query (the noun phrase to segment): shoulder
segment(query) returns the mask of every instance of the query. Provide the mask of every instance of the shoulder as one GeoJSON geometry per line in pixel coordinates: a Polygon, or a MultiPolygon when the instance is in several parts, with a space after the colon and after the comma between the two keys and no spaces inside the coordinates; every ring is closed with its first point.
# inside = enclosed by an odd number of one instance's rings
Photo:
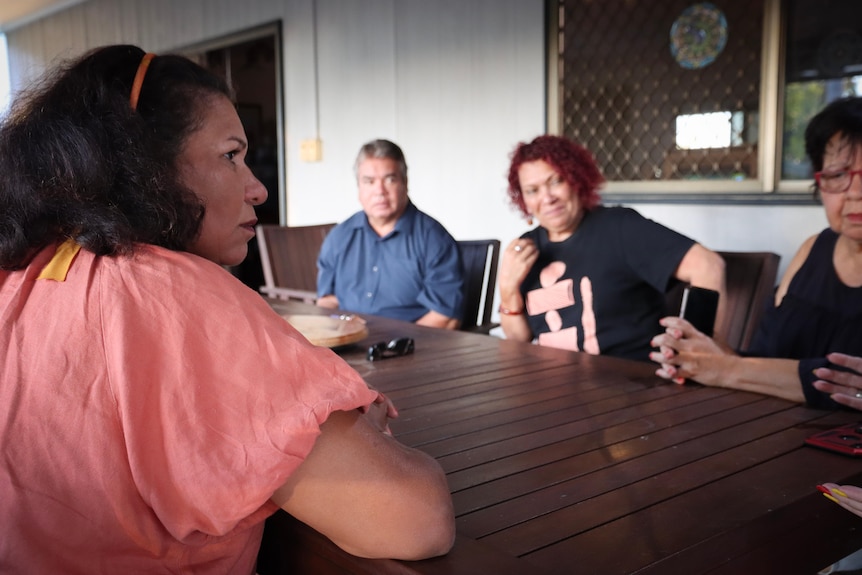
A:
{"type": "Polygon", "coordinates": [[[776,306],[780,304],[790,285],[790,284],[810,255],[815,244],[821,242],[821,238],[828,239],[830,230],[827,229],[820,233],[809,237],[803,242],[791,260],[778,286],[775,296],[775,300],[776,306]]]}
{"type": "Polygon", "coordinates": [[[584,229],[591,230],[591,233],[604,234],[611,233],[616,237],[623,238],[635,236],[641,238],[645,234],[656,233],[660,234],[665,230],[671,231],[664,226],[643,216],[636,210],[628,207],[618,206],[609,207],[600,205],[585,213],[582,225],[584,229]]]}
{"type": "Polygon", "coordinates": [[[437,226],[444,227],[436,219],[425,212],[418,209],[413,203],[409,203],[401,217],[402,220],[409,224],[418,224],[428,226],[437,226]]]}
{"type": "Polygon", "coordinates": [[[352,235],[357,229],[361,229],[367,225],[367,219],[363,211],[358,211],[352,215],[346,220],[338,224],[330,230],[324,239],[324,246],[330,245],[334,242],[340,243],[346,238],[352,235]]]}
{"type": "Polygon", "coordinates": [[[150,245],[140,245],[132,255],[125,257],[98,257],[102,286],[108,294],[117,292],[117,302],[131,302],[131,306],[152,307],[160,313],[170,312],[172,307],[183,310],[184,315],[193,314],[195,309],[207,307],[214,304],[227,305],[233,308],[245,306],[252,308],[265,303],[258,293],[247,287],[220,265],[191,253],[170,250],[150,245]],[[120,297],[127,292],[131,297],[120,297]]]}
{"type": "Polygon", "coordinates": [[[538,244],[543,235],[542,232],[543,228],[540,226],[536,226],[536,227],[525,232],[520,237],[524,239],[530,239],[538,244]]]}
{"type": "Polygon", "coordinates": [[[337,234],[349,234],[353,229],[360,228],[368,223],[365,213],[360,210],[349,217],[349,218],[335,226],[328,235],[337,234]]]}
{"type": "Polygon", "coordinates": [[[675,249],[684,251],[690,249],[696,242],[689,237],[661,223],[647,217],[632,208],[618,206],[611,208],[606,208],[603,212],[606,221],[611,224],[617,226],[617,230],[621,237],[626,236],[633,240],[637,238],[646,243],[657,243],[663,246],[675,246],[675,249]]]}
{"type": "Polygon", "coordinates": [[[827,239],[823,232],[819,234],[810,236],[801,244],[788,266],[785,276],[789,275],[792,277],[799,269],[808,258],[814,248],[815,245],[819,243],[822,245],[823,239],[827,239]]]}
{"type": "Polygon", "coordinates": [[[621,206],[603,208],[598,214],[607,221],[611,221],[618,224],[628,226],[638,226],[640,230],[646,228],[650,229],[671,230],[666,226],[645,216],[636,210],[632,208],[621,206]]]}
{"type": "MultiPolygon", "coordinates": [[[[193,365],[196,376],[216,369],[225,374],[229,372],[241,379],[256,373],[259,381],[272,377],[283,382],[284,378],[297,354],[317,350],[309,342],[274,310],[259,293],[246,286],[221,266],[192,254],[145,245],[131,258],[102,258],[100,276],[101,312],[106,321],[114,326],[134,326],[134,335],[141,348],[151,350],[182,349],[189,367],[193,365]]],[[[328,354],[315,352],[303,355],[303,361],[310,365],[314,357],[328,354]]],[[[121,349],[126,339],[116,337],[111,346],[121,349]]]]}
{"type": "Polygon", "coordinates": [[[611,206],[599,205],[585,213],[588,217],[594,220],[613,220],[636,219],[642,220],[646,219],[638,212],[632,208],[621,206],[611,206]]]}
{"type": "Polygon", "coordinates": [[[346,220],[337,226],[342,228],[355,227],[365,223],[367,220],[365,213],[361,210],[359,210],[352,215],[346,220]]]}
{"type": "Polygon", "coordinates": [[[622,232],[629,232],[642,229],[645,226],[651,227],[659,225],[654,222],[646,218],[632,208],[620,206],[609,206],[599,205],[585,213],[583,223],[584,227],[593,228],[599,228],[606,230],[611,227],[622,232]]]}
{"type": "Polygon", "coordinates": [[[206,259],[187,252],[171,250],[157,246],[146,244],[139,244],[130,256],[107,256],[97,257],[102,265],[109,269],[113,269],[141,280],[166,273],[172,273],[180,270],[208,275],[216,270],[225,271],[222,267],[206,259]]]}
{"type": "Polygon", "coordinates": [[[416,231],[424,235],[428,235],[441,242],[454,244],[455,240],[445,227],[437,220],[431,216],[413,207],[413,213],[409,215],[412,219],[411,230],[416,231]]]}
{"type": "Polygon", "coordinates": [[[830,228],[826,228],[818,234],[807,239],[801,248],[805,247],[806,243],[810,242],[809,252],[819,253],[822,251],[831,254],[839,238],[839,234],[830,228]]]}

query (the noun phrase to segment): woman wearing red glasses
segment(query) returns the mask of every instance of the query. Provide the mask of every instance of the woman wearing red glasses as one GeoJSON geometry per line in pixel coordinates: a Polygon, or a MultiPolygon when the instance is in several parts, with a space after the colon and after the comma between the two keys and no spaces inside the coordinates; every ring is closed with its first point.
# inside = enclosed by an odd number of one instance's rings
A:
{"type": "Polygon", "coordinates": [[[819,407],[835,407],[838,403],[862,410],[862,349],[862,188],[862,98],[852,97],[833,102],[812,119],[805,133],[806,149],[815,170],[816,189],[824,207],[829,227],[804,242],[791,262],[775,293],[775,307],[767,312],[746,358],[720,347],[710,338],[696,330],[684,319],[667,317],[661,320],[667,331],[653,339],[653,346],[660,348],[649,356],[660,365],[657,375],[680,382],[687,378],[706,385],[740,389],[767,394],[819,407]]]}

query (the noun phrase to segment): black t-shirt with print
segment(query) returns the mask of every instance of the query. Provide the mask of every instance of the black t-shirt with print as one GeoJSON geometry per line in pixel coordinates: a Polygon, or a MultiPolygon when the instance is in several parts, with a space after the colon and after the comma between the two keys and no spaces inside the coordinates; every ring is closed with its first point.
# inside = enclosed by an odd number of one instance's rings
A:
{"type": "Polygon", "coordinates": [[[550,242],[545,228],[538,227],[521,236],[534,240],[541,254],[520,288],[527,305],[527,320],[540,344],[644,361],[648,361],[650,339],[662,330],[657,321],[667,314],[664,294],[681,260],[695,241],[642,216],[630,208],[600,206],[585,214],[574,234],[563,242],[550,242]]]}

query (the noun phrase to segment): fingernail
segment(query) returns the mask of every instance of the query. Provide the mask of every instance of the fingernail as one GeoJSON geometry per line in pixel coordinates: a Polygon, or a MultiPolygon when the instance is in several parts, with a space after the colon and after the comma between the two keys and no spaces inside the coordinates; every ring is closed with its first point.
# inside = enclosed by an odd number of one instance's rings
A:
{"type": "Polygon", "coordinates": [[[836,487],[830,491],[829,489],[822,485],[817,485],[817,489],[825,495],[831,496],[833,494],[837,495],[841,497],[848,497],[847,494],[840,489],[836,487]]]}
{"type": "Polygon", "coordinates": [[[837,499],[828,493],[823,493],[823,496],[835,503],[839,503],[837,499]]]}
{"type": "Polygon", "coordinates": [[[681,378],[676,378],[675,377],[674,382],[678,384],[683,384],[685,383],[685,379],[680,377],[681,378]]]}

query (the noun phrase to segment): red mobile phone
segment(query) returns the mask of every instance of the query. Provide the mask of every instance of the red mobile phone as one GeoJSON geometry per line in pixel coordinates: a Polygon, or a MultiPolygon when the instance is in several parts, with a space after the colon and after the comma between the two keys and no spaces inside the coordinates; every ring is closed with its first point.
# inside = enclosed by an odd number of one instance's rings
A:
{"type": "Polygon", "coordinates": [[[844,425],[831,429],[817,433],[805,439],[805,444],[815,447],[855,457],[862,457],[862,422],[857,422],[844,425]]]}

